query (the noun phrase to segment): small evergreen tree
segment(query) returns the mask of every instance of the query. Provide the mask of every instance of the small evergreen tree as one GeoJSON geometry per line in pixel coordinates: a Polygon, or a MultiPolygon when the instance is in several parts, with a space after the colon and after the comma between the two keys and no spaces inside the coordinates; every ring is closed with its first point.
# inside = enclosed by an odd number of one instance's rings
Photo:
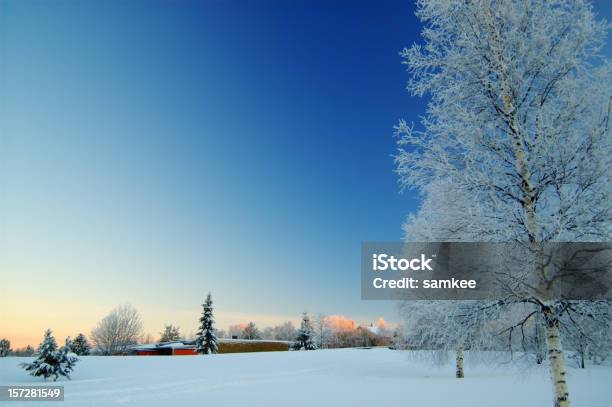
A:
{"type": "Polygon", "coordinates": [[[65,342],[65,346],[59,349],[57,358],[59,362],[58,369],[58,373],[63,376],[70,378],[69,375],[74,369],[74,367],[78,359],[75,353],[73,352],[74,344],[68,336],[65,342]]]}
{"type": "Polygon", "coordinates": [[[52,332],[49,328],[45,333],[43,341],[40,345],[38,350],[36,359],[31,363],[22,363],[21,366],[33,376],[42,376],[46,379],[52,376],[54,381],[63,376],[70,378],[69,375],[72,371],[78,359],[70,350],[71,343],[68,337],[65,346],[58,350],[56,341],[52,334],[52,332]]]}
{"type": "Polygon", "coordinates": [[[71,351],[79,356],[85,356],[90,354],[91,348],[84,334],[79,333],[72,343],[71,346],[71,351]]]}
{"type": "Polygon", "coordinates": [[[10,352],[10,348],[11,344],[9,340],[7,339],[1,339],[0,342],[0,357],[7,357],[10,352]]]}
{"type": "Polygon", "coordinates": [[[200,321],[200,327],[197,333],[196,342],[196,349],[199,354],[214,354],[218,352],[217,338],[214,329],[213,303],[211,294],[209,293],[206,298],[205,303],[202,305],[203,311],[200,321]]]}
{"type": "Polygon", "coordinates": [[[314,339],[315,338],[315,334],[312,322],[310,318],[305,311],[303,314],[301,325],[294,343],[294,349],[299,350],[313,350],[318,349],[314,339]]]}
{"type": "Polygon", "coordinates": [[[253,340],[262,339],[262,336],[259,330],[253,322],[249,322],[242,332],[242,338],[245,339],[253,340]]]}
{"type": "Polygon", "coordinates": [[[181,337],[179,327],[171,325],[165,325],[164,327],[164,331],[160,333],[161,337],[160,338],[160,342],[168,342],[177,341],[181,339],[181,337]]]}

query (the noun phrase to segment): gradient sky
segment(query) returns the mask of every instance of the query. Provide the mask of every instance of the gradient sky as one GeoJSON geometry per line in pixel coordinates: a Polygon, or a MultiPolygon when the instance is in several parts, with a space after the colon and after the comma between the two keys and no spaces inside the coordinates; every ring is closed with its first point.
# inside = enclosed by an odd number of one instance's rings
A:
{"type": "MultiPolygon", "coordinates": [[[[360,242],[400,239],[402,219],[419,204],[414,193],[400,194],[391,156],[395,150],[392,127],[401,118],[417,122],[425,103],[404,91],[408,77],[397,53],[419,39],[420,27],[410,1],[0,1],[0,337],[8,337],[17,346],[38,344],[45,328],[52,327],[60,337],[90,332],[96,322],[118,304],[129,302],[141,311],[147,332],[157,335],[165,322],[178,324],[186,334],[195,331],[201,303],[208,290],[214,294],[219,327],[251,320],[262,326],[299,318],[301,311],[345,315],[358,320],[397,319],[392,302],[360,300],[360,242]]],[[[599,11],[610,20],[609,5],[599,11]]]]}

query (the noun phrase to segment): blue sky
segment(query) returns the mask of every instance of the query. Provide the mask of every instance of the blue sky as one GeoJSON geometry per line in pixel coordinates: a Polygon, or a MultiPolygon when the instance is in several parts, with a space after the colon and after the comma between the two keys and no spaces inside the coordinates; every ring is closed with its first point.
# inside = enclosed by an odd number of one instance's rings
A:
{"type": "MultiPolygon", "coordinates": [[[[296,321],[302,311],[344,314],[359,321],[396,318],[392,302],[360,301],[359,254],[361,241],[400,240],[402,220],[419,204],[414,193],[400,194],[391,156],[395,150],[392,127],[401,118],[417,122],[425,103],[404,91],[408,77],[397,53],[417,40],[420,27],[410,1],[58,1],[3,1],[0,5],[0,265],[5,283],[0,294],[1,308],[18,310],[2,317],[19,341],[31,343],[47,325],[64,332],[88,331],[114,305],[129,301],[142,312],[148,332],[158,333],[165,321],[179,324],[186,333],[194,329],[201,301],[210,289],[215,297],[220,327],[250,319],[263,326],[290,318],[296,321]]],[[[597,1],[597,8],[610,19],[609,5],[597,1]]]]}

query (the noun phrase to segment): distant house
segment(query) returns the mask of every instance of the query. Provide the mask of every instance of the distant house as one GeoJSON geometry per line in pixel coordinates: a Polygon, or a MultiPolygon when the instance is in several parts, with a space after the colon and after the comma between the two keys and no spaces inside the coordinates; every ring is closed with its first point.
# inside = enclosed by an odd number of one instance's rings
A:
{"type": "MultiPolygon", "coordinates": [[[[260,340],[221,339],[220,339],[218,342],[219,353],[265,352],[274,351],[288,351],[291,343],[286,341],[260,340]]],[[[166,356],[189,355],[197,355],[195,341],[183,341],[165,342],[154,344],[150,344],[136,345],[131,348],[134,353],[139,356],[166,356]]]]}
{"type": "Polygon", "coordinates": [[[155,356],[186,355],[197,355],[195,344],[195,341],[177,341],[175,342],[165,342],[154,344],[137,345],[132,348],[138,356],[155,356]]]}

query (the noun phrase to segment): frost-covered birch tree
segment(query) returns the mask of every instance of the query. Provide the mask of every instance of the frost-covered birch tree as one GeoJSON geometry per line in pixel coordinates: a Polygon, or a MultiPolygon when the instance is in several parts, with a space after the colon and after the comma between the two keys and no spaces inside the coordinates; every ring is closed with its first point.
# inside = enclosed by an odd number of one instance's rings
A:
{"type": "Polygon", "coordinates": [[[573,321],[570,319],[570,315],[564,315],[560,322],[562,337],[572,353],[571,356],[580,368],[585,368],[586,362],[589,361],[595,364],[600,364],[608,358],[612,353],[612,308],[610,302],[606,301],[597,301],[588,304],[588,311],[571,316],[579,320],[573,321]]]}
{"type": "Polygon", "coordinates": [[[257,327],[254,322],[249,322],[242,331],[241,336],[242,339],[254,340],[258,340],[262,339],[261,333],[257,327]]]}
{"type": "Polygon", "coordinates": [[[92,331],[90,336],[99,353],[106,355],[113,355],[126,353],[131,345],[135,345],[142,336],[143,324],[140,314],[137,309],[127,303],[114,308],[106,317],[104,317],[92,331]]]}
{"type": "MultiPolygon", "coordinates": [[[[609,241],[612,233],[612,183],[609,169],[612,162],[612,145],[609,128],[612,78],[610,65],[599,53],[607,33],[608,23],[596,19],[590,2],[577,0],[471,0],[420,0],[417,13],[424,26],[422,33],[424,44],[416,44],[401,53],[411,75],[408,88],[414,95],[430,97],[427,112],[418,128],[401,121],[397,127],[399,150],[396,160],[398,173],[404,186],[419,189],[427,196],[428,185],[443,180],[452,184],[454,190],[468,198],[478,221],[468,226],[475,241],[510,241],[534,243],[561,241],[609,241]]],[[[559,301],[523,291],[491,306],[498,316],[500,309],[520,305],[526,311],[505,330],[511,336],[515,329],[539,317],[543,324],[556,406],[569,406],[565,359],[560,340],[563,321],[601,317],[594,303],[559,301]]],[[[438,213],[443,215],[445,208],[440,206],[438,213]]],[[[571,322],[573,332],[579,325],[571,322]]],[[[412,218],[412,225],[422,221],[412,218]]],[[[432,199],[427,205],[438,205],[432,199]]]]}
{"type": "MultiPolygon", "coordinates": [[[[464,378],[464,359],[463,352],[465,348],[479,349],[490,348],[495,338],[493,332],[487,324],[486,315],[478,312],[484,303],[477,301],[462,301],[440,300],[434,301],[410,300],[400,303],[400,313],[404,320],[404,334],[409,347],[426,351],[437,360],[445,361],[444,354],[449,351],[455,352],[456,378],[464,378]]],[[[486,220],[479,211],[480,207],[472,205],[471,197],[459,190],[448,180],[438,180],[424,187],[424,200],[418,213],[411,215],[403,226],[406,242],[448,242],[475,241],[486,220]]]]}

